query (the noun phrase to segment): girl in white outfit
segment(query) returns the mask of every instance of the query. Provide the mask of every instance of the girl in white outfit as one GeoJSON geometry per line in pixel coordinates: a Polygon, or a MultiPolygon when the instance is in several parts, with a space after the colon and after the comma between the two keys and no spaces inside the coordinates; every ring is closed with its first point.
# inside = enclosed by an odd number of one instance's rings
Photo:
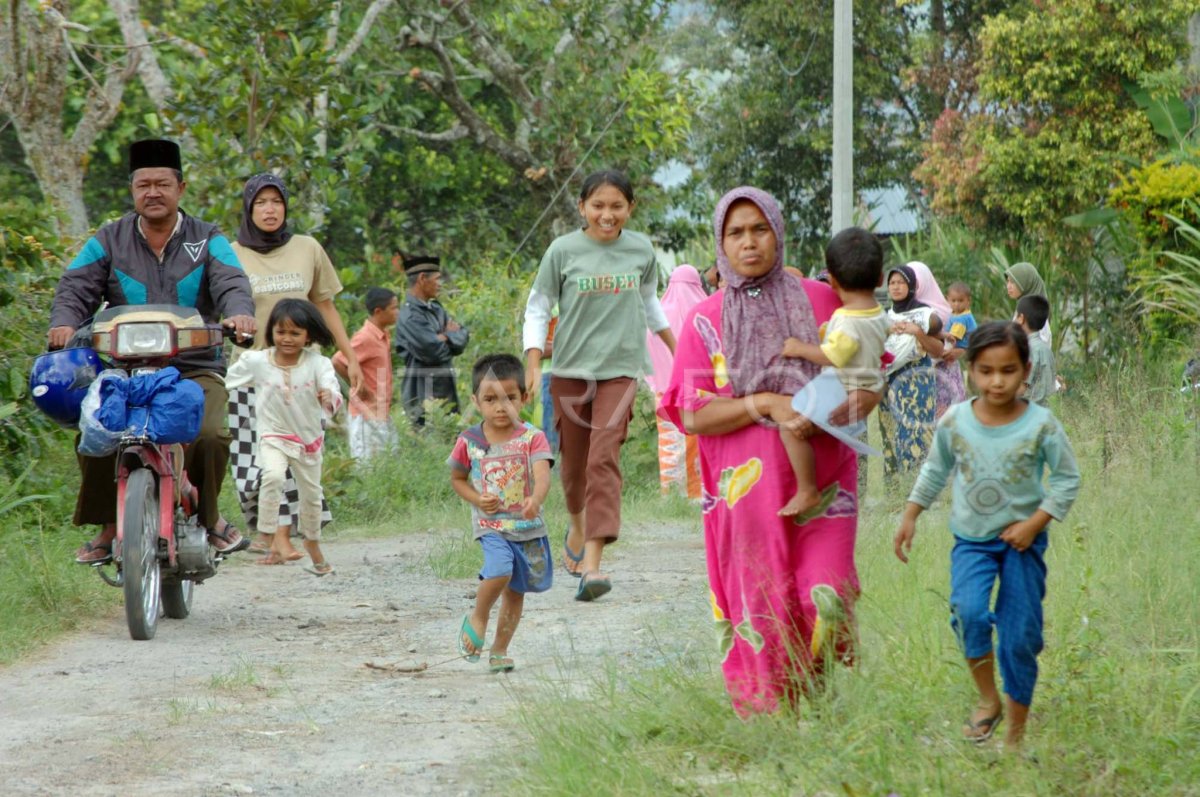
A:
{"type": "Polygon", "coordinates": [[[226,386],[230,389],[253,385],[255,392],[259,464],[262,470],[257,531],[274,536],[270,552],[261,564],[282,564],[294,557],[286,526],[281,532],[277,526],[284,479],[289,467],[299,490],[299,528],[312,563],[307,570],[320,577],[333,571],[319,547],[322,500],[321,474],[323,442],[323,420],[333,415],[343,402],[332,361],[310,345],[330,346],[334,339],[314,304],[302,299],[283,299],[272,310],[266,328],[266,349],[244,353],[226,374],[226,386]]]}

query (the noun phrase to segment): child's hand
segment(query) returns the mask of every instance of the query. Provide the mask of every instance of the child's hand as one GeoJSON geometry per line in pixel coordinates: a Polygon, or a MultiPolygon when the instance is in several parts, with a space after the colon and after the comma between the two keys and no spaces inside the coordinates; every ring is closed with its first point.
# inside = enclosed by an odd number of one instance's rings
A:
{"type": "Polygon", "coordinates": [[[908,554],[911,550],[912,541],[915,535],[916,530],[915,521],[905,517],[902,521],[894,537],[894,550],[895,554],[900,561],[904,563],[909,563],[908,554]]]}
{"type": "Polygon", "coordinates": [[[1000,539],[1018,551],[1023,552],[1029,548],[1043,527],[1032,518],[1009,525],[1000,535],[1000,539]]]}
{"type": "Polygon", "coordinates": [[[499,496],[491,493],[481,493],[478,505],[485,514],[492,514],[498,511],[501,507],[501,500],[499,496]]]}
{"type": "Polygon", "coordinates": [[[788,358],[802,358],[801,350],[803,345],[801,341],[793,337],[789,337],[785,341],[781,356],[788,358]]]}
{"type": "Polygon", "coordinates": [[[318,389],[317,394],[318,401],[322,407],[327,413],[332,414],[334,410],[332,399],[332,393],[326,389],[318,389]]]}
{"type": "Polygon", "coordinates": [[[530,521],[536,517],[540,509],[540,505],[534,497],[531,496],[524,499],[522,503],[522,517],[530,521]]]}

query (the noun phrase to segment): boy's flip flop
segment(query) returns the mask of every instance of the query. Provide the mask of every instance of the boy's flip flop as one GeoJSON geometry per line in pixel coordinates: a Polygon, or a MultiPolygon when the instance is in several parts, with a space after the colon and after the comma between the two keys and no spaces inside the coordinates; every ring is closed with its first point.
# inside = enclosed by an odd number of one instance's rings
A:
{"type": "Polygon", "coordinates": [[[569,523],[564,533],[563,547],[566,560],[564,560],[564,567],[569,575],[578,578],[582,577],[582,571],[578,570],[572,571],[568,565],[566,559],[577,564],[581,562],[584,555],[583,551],[576,553],[570,549],[568,542],[570,531],[569,523]]]}
{"type": "Polygon", "coordinates": [[[991,739],[1003,717],[1003,712],[999,711],[993,716],[983,718],[972,723],[969,717],[965,727],[969,731],[982,731],[982,733],[970,733],[964,734],[965,741],[978,745],[981,745],[991,739]]]}
{"type": "Polygon", "coordinates": [[[488,660],[490,672],[495,673],[507,672],[512,671],[515,667],[515,662],[504,654],[490,654],[488,660]]]}
{"type": "Polygon", "coordinates": [[[458,649],[461,655],[470,663],[474,663],[480,661],[480,653],[484,647],[485,643],[474,630],[470,622],[470,615],[464,615],[458,636],[458,649]],[[475,648],[475,652],[469,651],[463,639],[464,634],[475,648]]]}

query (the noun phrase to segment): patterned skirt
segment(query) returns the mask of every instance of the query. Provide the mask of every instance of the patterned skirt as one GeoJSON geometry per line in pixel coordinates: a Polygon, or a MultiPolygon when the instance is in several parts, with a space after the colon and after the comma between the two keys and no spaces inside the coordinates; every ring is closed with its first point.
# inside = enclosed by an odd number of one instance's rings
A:
{"type": "Polygon", "coordinates": [[[879,418],[883,444],[885,477],[916,470],[925,460],[932,442],[936,409],[936,379],[931,359],[927,356],[892,373],[887,380],[887,389],[879,407],[879,418]]]}
{"type": "MultiPolygon", "coordinates": [[[[256,428],[254,388],[249,387],[229,390],[229,412],[228,423],[232,439],[230,450],[230,464],[240,504],[248,529],[252,532],[257,531],[259,492],[261,472],[256,460],[258,446],[256,428]]],[[[279,526],[293,526],[293,533],[299,516],[299,494],[290,469],[284,481],[283,499],[280,507],[279,526]]],[[[322,528],[333,520],[327,503],[323,497],[321,521],[322,528]]]]}
{"type": "Polygon", "coordinates": [[[939,359],[935,367],[935,372],[937,399],[935,419],[940,419],[950,406],[966,399],[966,393],[962,371],[958,362],[947,362],[939,359]]]}

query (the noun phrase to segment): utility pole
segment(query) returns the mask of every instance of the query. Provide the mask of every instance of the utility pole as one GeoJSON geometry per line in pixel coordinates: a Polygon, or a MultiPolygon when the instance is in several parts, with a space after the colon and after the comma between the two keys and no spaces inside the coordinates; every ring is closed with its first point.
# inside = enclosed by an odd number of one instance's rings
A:
{"type": "Polygon", "coordinates": [[[834,0],[833,93],[833,146],[832,159],[831,236],[852,225],[853,203],[853,53],[852,49],[853,17],[853,0],[834,0]]]}

